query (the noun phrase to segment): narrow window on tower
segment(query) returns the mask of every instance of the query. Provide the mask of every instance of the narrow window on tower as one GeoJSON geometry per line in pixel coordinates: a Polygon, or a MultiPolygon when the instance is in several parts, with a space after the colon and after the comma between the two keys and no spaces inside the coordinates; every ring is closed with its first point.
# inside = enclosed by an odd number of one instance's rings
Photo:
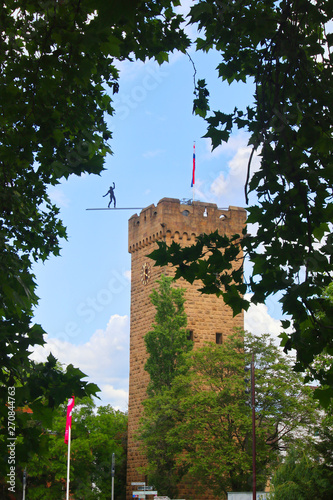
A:
{"type": "Polygon", "coordinates": [[[223,338],[222,333],[216,333],[216,344],[221,345],[223,341],[223,338]]]}
{"type": "Polygon", "coordinates": [[[189,340],[193,342],[193,330],[188,330],[187,333],[187,340],[189,340]]]}

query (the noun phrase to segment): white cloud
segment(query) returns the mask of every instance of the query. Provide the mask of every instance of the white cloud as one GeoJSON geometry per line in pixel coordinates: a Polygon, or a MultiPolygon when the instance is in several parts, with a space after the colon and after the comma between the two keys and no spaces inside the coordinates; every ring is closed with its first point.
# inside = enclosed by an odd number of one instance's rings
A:
{"type": "Polygon", "coordinates": [[[89,341],[81,345],[74,345],[69,341],[52,338],[48,336],[45,337],[46,343],[45,347],[38,346],[30,357],[39,362],[45,361],[50,352],[64,365],[72,364],[80,369],[88,376],[89,382],[96,383],[100,388],[102,392],[97,395],[102,399],[96,403],[104,405],[109,404],[124,411],[127,410],[128,398],[129,352],[129,320],[128,316],[112,315],[107,325],[105,330],[99,329],[92,335],[89,341]]]}
{"type": "Polygon", "coordinates": [[[98,395],[102,400],[95,399],[97,406],[110,404],[114,409],[118,410],[118,409],[124,412],[128,410],[128,390],[122,389],[115,389],[112,385],[104,384],[100,384],[99,386],[102,392],[98,395]]]}
{"type": "MultiPolygon", "coordinates": [[[[249,332],[257,336],[265,334],[269,334],[275,345],[280,346],[281,342],[279,335],[284,331],[289,334],[291,333],[292,329],[291,327],[286,330],[282,327],[281,321],[272,317],[269,312],[275,313],[279,316],[283,315],[281,309],[276,299],[272,298],[269,301],[269,308],[264,304],[251,304],[248,310],[244,314],[244,329],[249,332]]],[[[295,356],[295,351],[291,350],[288,355],[295,356]]],[[[249,299],[251,295],[246,295],[245,298],[249,299]]]]}
{"type": "Polygon", "coordinates": [[[130,282],[131,282],[131,270],[126,270],[123,272],[123,276],[130,282]]]}
{"type": "Polygon", "coordinates": [[[120,72],[120,84],[122,81],[126,81],[126,83],[142,81],[142,79],[147,78],[149,75],[152,76],[152,80],[161,81],[170,75],[167,70],[168,67],[167,64],[159,65],[156,61],[152,60],[140,61],[141,60],[130,61],[127,60],[123,61],[117,61],[116,64],[117,67],[120,72]]]}
{"type": "Polygon", "coordinates": [[[154,150],[148,151],[144,153],[143,152],[143,157],[146,158],[154,158],[158,156],[159,156],[165,152],[165,150],[161,149],[158,149],[154,150]]]}
{"type": "Polygon", "coordinates": [[[57,187],[51,187],[48,192],[49,198],[50,196],[51,201],[59,207],[66,208],[70,205],[70,201],[66,196],[60,186],[55,186],[57,187]]]}
{"type": "Polygon", "coordinates": [[[223,155],[234,155],[239,148],[247,147],[248,142],[249,138],[249,134],[243,133],[245,132],[241,132],[236,134],[231,135],[230,139],[226,142],[216,148],[212,152],[211,140],[208,138],[204,139],[205,148],[205,152],[203,155],[203,159],[208,161],[219,157],[223,155]]]}
{"type": "Polygon", "coordinates": [[[204,186],[203,182],[197,176],[195,180],[194,198],[196,201],[200,201],[204,200],[206,201],[210,201],[209,199],[203,191],[202,189],[204,186]]]}
{"type": "MultiPolygon", "coordinates": [[[[238,204],[243,205],[245,201],[244,192],[244,188],[247,175],[248,163],[251,153],[251,147],[247,146],[247,142],[248,138],[246,134],[242,133],[231,137],[229,142],[219,147],[211,154],[217,158],[223,154],[226,158],[227,167],[222,171],[219,174],[212,182],[210,188],[210,192],[217,204],[225,206],[238,204]],[[228,156],[231,159],[227,160],[228,156]]],[[[258,154],[254,153],[251,163],[251,174],[259,169],[260,162],[258,154]]]]}
{"type": "Polygon", "coordinates": [[[219,176],[215,179],[211,185],[211,190],[214,196],[220,197],[225,193],[227,192],[228,182],[224,174],[224,173],[221,172],[219,176]]]}
{"type": "Polygon", "coordinates": [[[267,333],[274,337],[279,343],[278,335],[283,331],[282,326],[280,320],[275,319],[270,316],[268,312],[268,307],[264,304],[256,304],[258,305],[251,304],[251,305],[244,315],[244,325],[246,330],[252,333],[257,336],[267,333]]]}
{"type": "Polygon", "coordinates": [[[160,66],[156,63],[149,61],[146,63],[139,62],[131,63],[127,61],[121,63],[120,82],[120,92],[113,96],[113,100],[117,115],[117,119],[121,120],[125,120],[151,96],[162,85],[165,80],[169,78],[170,73],[168,69],[168,65],[164,64],[160,66]]]}

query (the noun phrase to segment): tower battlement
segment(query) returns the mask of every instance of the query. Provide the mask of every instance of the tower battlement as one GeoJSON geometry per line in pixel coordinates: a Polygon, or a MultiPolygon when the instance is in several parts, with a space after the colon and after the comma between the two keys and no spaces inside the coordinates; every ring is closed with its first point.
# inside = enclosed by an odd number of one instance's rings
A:
{"type": "Polygon", "coordinates": [[[227,209],[219,209],[216,204],[196,201],[190,204],[182,204],[180,200],[172,198],[162,198],[155,207],[154,203],[142,210],[139,215],[135,214],[129,220],[129,243],[128,252],[132,253],[159,240],[176,240],[185,245],[194,243],[196,237],[204,233],[210,233],[217,230],[221,234],[225,234],[230,235],[238,233],[243,229],[246,219],[246,210],[242,208],[231,206],[227,209]]]}

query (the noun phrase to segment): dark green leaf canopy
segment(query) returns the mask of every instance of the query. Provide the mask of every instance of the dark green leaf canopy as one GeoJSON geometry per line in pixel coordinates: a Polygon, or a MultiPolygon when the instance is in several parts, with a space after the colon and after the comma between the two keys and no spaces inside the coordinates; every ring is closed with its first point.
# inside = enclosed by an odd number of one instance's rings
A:
{"type": "MultiPolygon", "coordinates": [[[[333,16],[332,1],[290,0],[270,1],[216,0],[199,0],[190,10],[189,19],[199,30],[200,36],[196,41],[197,50],[206,52],[214,48],[220,53],[221,61],[217,68],[219,77],[230,84],[238,81],[254,83],[253,104],[242,111],[236,106],[233,113],[227,114],[221,110],[209,112],[209,90],[203,79],[198,80],[193,111],[206,119],[208,127],[205,137],[211,139],[213,149],[228,139],[235,128],[247,130],[252,151],[249,157],[245,196],[248,204],[250,193],[257,199],[256,204],[248,207],[248,222],[256,228],[255,234],[244,234],[240,243],[245,255],[253,263],[253,272],[246,286],[254,304],[264,302],[269,296],[276,295],[280,298],[283,313],[292,319],[293,332],[285,341],[285,348],[297,350],[297,368],[302,369],[310,364],[316,354],[326,350],[331,353],[333,348],[331,319],[333,311],[322,296],[322,291],[331,283],[333,270],[331,225],[333,218],[332,190],[333,182],[332,155],[333,151],[332,128],[333,104],[332,39],[329,23],[333,16]],[[255,152],[260,158],[260,168],[252,173],[251,162],[255,152]]],[[[192,281],[197,278],[203,281],[203,292],[221,294],[236,312],[245,307],[242,286],[242,276],[233,276],[235,285],[230,287],[217,278],[228,272],[229,264],[218,260],[204,271],[196,261],[202,254],[202,239],[198,240],[197,246],[199,257],[194,250],[189,258],[189,250],[172,247],[166,250],[162,245],[159,252],[154,254],[155,261],[177,265],[177,275],[192,281]]],[[[318,371],[312,375],[324,386],[328,385],[333,396],[333,379],[331,373],[318,371]]],[[[208,246],[213,255],[223,248],[211,234],[214,245],[208,246]]],[[[227,246],[231,250],[235,244],[232,238],[227,246]]]]}
{"type": "MultiPolygon", "coordinates": [[[[35,278],[32,272],[32,263],[40,260],[44,261],[52,254],[59,255],[61,239],[66,238],[66,231],[58,216],[60,211],[49,199],[48,188],[73,174],[101,173],[106,155],[111,153],[109,142],[112,136],[105,117],[113,115],[112,96],[119,89],[117,61],[154,58],[161,62],[167,59],[167,52],[176,48],[184,51],[188,43],[187,38],[179,28],[181,18],[171,10],[178,3],[166,0],[162,2],[82,0],[11,0],[1,3],[0,12],[0,326],[1,358],[0,389],[2,402],[7,401],[7,387],[16,387],[15,404],[18,409],[27,406],[47,421],[53,408],[63,402],[74,393],[77,397],[96,393],[97,387],[82,380],[84,374],[70,365],[63,373],[51,356],[45,365],[34,364],[28,357],[34,346],[44,344],[42,327],[32,324],[33,309],[37,303],[35,278]]],[[[34,439],[34,449],[38,449],[39,438],[32,433],[26,433],[25,445],[27,453],[34,439]]],[[[23,411],[19,416],[18,434],[24,430],[29,417],[23,411]]],[[[6,417],[6,406],[1,409],[1,423],[6,417]]],[[[5,457],[7,449],[3,448],[1,452],[5,457]]]]}

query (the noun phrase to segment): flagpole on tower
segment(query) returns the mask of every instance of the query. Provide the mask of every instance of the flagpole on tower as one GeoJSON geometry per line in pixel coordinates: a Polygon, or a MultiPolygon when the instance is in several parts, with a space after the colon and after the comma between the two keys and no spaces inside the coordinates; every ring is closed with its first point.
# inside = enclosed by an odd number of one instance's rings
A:
{"type": "Polygon", "coordinates": [[[193,162],[192,175],[192,179],[191,186],[193,189],[193,201],[194,203],[195,195],[195,142],[194,140],[193,147],[193,162]]]}

